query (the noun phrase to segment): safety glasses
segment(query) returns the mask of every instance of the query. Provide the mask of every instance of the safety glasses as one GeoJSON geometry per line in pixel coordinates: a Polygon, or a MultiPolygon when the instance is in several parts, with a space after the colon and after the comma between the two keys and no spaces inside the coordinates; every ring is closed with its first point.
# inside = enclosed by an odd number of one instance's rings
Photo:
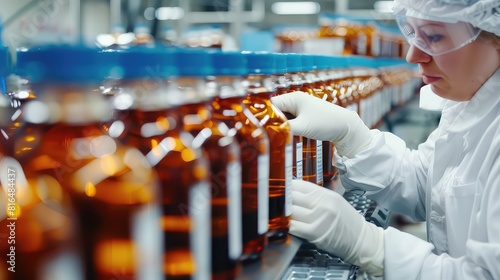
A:
{"type": "Polygon", "coordinates": [[[477,39],[482,30],[474,27],[470,24],[465,22],[448,23],[444,22],[424,20],[408,16],[403,13],[396,14],[396,19],[399,27],[404,36],[409,43],[417,47],[424,52],[432,56],[439,56],[456,50],[461,48],[477,39]]]}

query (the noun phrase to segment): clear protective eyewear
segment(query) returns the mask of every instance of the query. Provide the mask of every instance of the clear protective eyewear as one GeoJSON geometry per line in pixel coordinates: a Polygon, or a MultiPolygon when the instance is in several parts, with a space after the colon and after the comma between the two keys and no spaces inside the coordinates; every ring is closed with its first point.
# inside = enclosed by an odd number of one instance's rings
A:
{"type": "Polygon", "coordinates": [[[449,23],[436,21],[425,20],[399,14],[396,14],[396,20],[401,31],[408,42],[417,47],[424,52],[432,56],[438,56],[457,50],[474,41],[475,41],[481,32],[481,30],[468,23],[464,22],[449,23]]]}

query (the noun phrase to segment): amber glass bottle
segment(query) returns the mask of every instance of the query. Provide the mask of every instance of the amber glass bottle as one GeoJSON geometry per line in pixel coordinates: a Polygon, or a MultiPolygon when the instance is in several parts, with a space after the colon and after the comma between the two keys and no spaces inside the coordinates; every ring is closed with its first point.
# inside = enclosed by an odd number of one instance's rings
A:
{"type": "Polygon", "coordinates": [[[193,142],[195,138],[184,129],[184,119],[181,113],[181,106],[186,103],[187,97],[177,86],[176,81],[177,69],[175,63],[176,52],[165,49],[133,48],[120,54],[120,62],[124,75],[119,85],[120,91],[114,98],[115,109],[119,110],[116,123],[123,121],[124,135],[121,140],[128,144],[139,148],[158,174],[160,183],[162,240],[163,244],[163,276],[168,279],[210,279],[211,240],[210,217],[211,213],[210,200],[210,165],[200,146],[193,142]]]}
{"type": "MultiPolygon", "coordinates": [[[[323,141],[314,139],[309,139],[304,137],[303,144],[304,157],[310,157],[313,158],[312,165],[308,166],[304,164],[304,174],[306,173],[310,174],[311,173],[316,175],[315,178],[311,178],[310,180],[316,179],[315,183],[321,186],[323,185],[323,141]],[[306,171],[307,169],[313,169],[307,173],[306,171]],[[309,156],[305,155],[310,154],[309,156]]],[[[315,78],[314,71],[315,67],[313,57],[312,55],[304,55],[306,54],[300,56],[302,65],[302,70],[299,74],[304,82],[302,86],[301,90],[313,96],[321,98],[321,95],[317,95],[314,89],[315,78]]],[[[319,118],[318,121],[322,121],[319,118]]]]}
{"type": "Polygon", "coordinates": [[[328,14],[324,14],[320,21],[321,26],[318,31],[318,38],[335,38],[343,41],[344,46],[342,54],[345,55],[354,55],[352,54],[366,55],[366,35],[360,32],[361,25],[348,17],[342,15],[328,14]]]}
{"type": "Polygon", "coordinates": [[[244,103],[259,121],[261,125],[265,128],[269,138],[270,146],[269,194],[269,229],[268,236],[269,240],[285,238],[289,228],[289,220],[291,216],[291,190],[292,170],[293,148],[293,135],[285,115],[277,108],[272,104],[270,98],[278,93],[276,86],[273,82],[273,77],[276,73],[276,56],[279,54],[261,53],[244,53],[247,60],[248,75],[245,80],[247,95],[244,103]]]}
{"type": "Polygon", "coordinates": [[[269,141],[266,131],[255,117],[243,103],[246,97],[246,93],[241,80],[247,74],[246,61],[241,53],[215,53],[213,59],[216,71],[212,81],[215,88],[216,98],[212,101],[213,113],[212,118],[223,122],[231,129],[235,131],[235,136],[239,144],[241,152],[242,182],[242,222],[243,251],[240,261],[250,261],[260,258],[267,243],[267,239],[269,208],[269,141]]]}
{"type": "MultiPolygon", "coordinates": [[[[106,55],[96,49],[80,47],[49,46],[31,50],[30,60],[19,66],[25,70],[38,98],[26,103],[23,115],[24,129],[16,131],[15,154],[29,182],[31,178],[36,180],[37,187],[46,189],[51,196],[61,198],[65,192],[69,195],[74,214],[69,216],[47,214],[51,221],[64,224],[61,219],[72,217],[77,224],[77,243],[84,272],[57,272],[68,276],[79,275],[85,279],[109,279],[113,277],[141,277],[143,264],[139,257],[147,253],[135,237],[145,230],[155,228],[147,222],[149,206],[154,205],[157,194],[157,177],[147,160],[137,149],[119,143],[101,130],[101,124],[110,118],[111,106],[97,89],[104,79],[116,65],[116,61],[110,61],[106,55]]],[[[52,250],[56,245],[48,240],[35,239],[44,237],[31,232],[44,229],[39,225],[33,225],[28,238],[27,244],[36,244],[29,259],[30,267],[33,267],[33,256],[46,250],[52,250]]],[[[50,232],[47,236],[61,237],[57,232],[50,232]]],[[[51,209],[67,209],[52,206],[51,209]]]]}
{"type": "Polygon", "coordinates": [[[241,191],[242,187],[241,174],[240,148],[232,130],[222,121],[212,117],[212,102],[216,94],[216,83],[208,79],[209,76],[215,76],[221,58],[217,57],[205,50],[177,50],[176,55],[176,65],[179,75],[175,82],[185,98],[185,102],[180,108],[184,130],[192,134],[195,140],[194,144],[201,146],[210,163],[211,193],[211,210],[212,252],[211,256],[212,272],[212,279],[233,279],[236,275],[236,260],[242,255],[242,218],[241,214],[242,204],[241,191]]]}
{"type": "MultiPolygon", "coordinates": [[[[330,60],[330,56],[313,55],[312,57],[315,68],[312,72],[313,86],[314,97],[315,96],[327,102],[332,103],[335,101],[332,96],[333,88],[331,87],[330,78],[327,70],[331,67],[330,60]]],[[[333,143],[329,141],[322,141],[322,160],[323,180],[324,186],[330,185],[335,176],[336,170],[333,163],[333,143]]]]}
{"type": "MultiPolygon", "coordinates": [[[[323,168],[318,165],[318,161],[321,160],[321,156],[318,158],[316,153],[318,141],[304,137],[299,138],[295,135],[294,140],[295,145],[300,139],[302,142],[302,179],[308,181],[319,184],[322,184],[322,171],[318,174],[318,168],[323,168]]],[[[312,90],[311,80],[307,80],[303,69],[302,54],[290,53],[286,54],[287,64],[287,75],[289,82],[290,80],[289,92],[298,91],[302,91],[310,94],[312,90]]],[[[296,144],[297,150],[299,149],[296,144]]]]}
{"type": "Polygon", "coordinates": [[[6,82],[6,77],[9,72],[8,53],[8,49],[0,46],[0,117],[0,155],[5,155],[7,148],[8,143],[10,143],[9,138],[11,137],[11,133],[9,133],[10,127],[12,123],[11,119],[15,112],[15,109],[12,103],[11,105],[12,99],[7,95],[6,82]]]}
{"type": "MultiPolygon", "coordinates": [[[[276,86],[277,90],[276,96],[290,92],[290,85],[292,84],[289,73],[288,74],[287,56],[286,54],[281,54],[277,53],[275,56],[276,64],[276,74],[272,76],[273,78],[273,82],[276,86]]],[[[303,144],[302,136],[293,135],[292,152],[292,179],[303,179],[303,152],[302,148],[303,144]]],[[[296,117],[287,112],[283,112],[283,113],[287,119],[292,119],[296,117]]]]}
{"type": "Polygon", "coordinates": [[[374,110],[373,105],[372,92],[369,85],[370,81],[370,63],[371,59],[367,57],[355,56],[351,56],[347,58],[349,66],[352,72],[352,80],[353,96],[356,101],[358,110],[356,111],[362,120],[368,127],[372,127],[374,125],[373,118],[374,120],[373,114],[374,110]]]}

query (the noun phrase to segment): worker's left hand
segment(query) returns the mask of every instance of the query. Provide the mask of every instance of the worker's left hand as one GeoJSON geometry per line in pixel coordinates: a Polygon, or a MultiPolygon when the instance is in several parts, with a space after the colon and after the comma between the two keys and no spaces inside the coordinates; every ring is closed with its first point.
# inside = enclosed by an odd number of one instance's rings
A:
{"type": "Polygon", "coordinates": [[[363,270],[374,276],[383,275],[384,248],[384,230],[366,221],[363,216],[359,213],[339,194],[333,191],[303,180],[293,180],[292,189],[293,212],[290,227],[290,233],[305,239],[314,244],[319,248],[339,257],[347,262],[358,266],[363,270]]]}

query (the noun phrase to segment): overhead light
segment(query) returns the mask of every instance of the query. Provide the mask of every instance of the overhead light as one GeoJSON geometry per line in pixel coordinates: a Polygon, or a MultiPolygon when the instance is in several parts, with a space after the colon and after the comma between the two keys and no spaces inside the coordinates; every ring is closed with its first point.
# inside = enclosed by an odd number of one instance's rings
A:
{"type": "Polygon", "coordinates": [[[271,9],[273,13],[282,15],[305,14],[318,14],[321,8],[319,2],[276,2],[272,4],[271,9]]]}
{"type": "Polygon", "coordinates": [[[176,20],[181,19],[184,15],[185,13],[183,8],[177,7],[161,7],[156,10],[156,18],[159,20],[176,20]]]}
{"type": "Polygon", "coordinates": [[[374,10],[379,13],[392,13],[393,11],[392,12],[393,1],[378,1],[374,3],[374,10]]]}
{"type": "Polygon", "coordinates": [[[144,16],[146,20],[154,20],[155,16],[156,9],[153,7],[149,7],[144,10],[144,16]]]}

